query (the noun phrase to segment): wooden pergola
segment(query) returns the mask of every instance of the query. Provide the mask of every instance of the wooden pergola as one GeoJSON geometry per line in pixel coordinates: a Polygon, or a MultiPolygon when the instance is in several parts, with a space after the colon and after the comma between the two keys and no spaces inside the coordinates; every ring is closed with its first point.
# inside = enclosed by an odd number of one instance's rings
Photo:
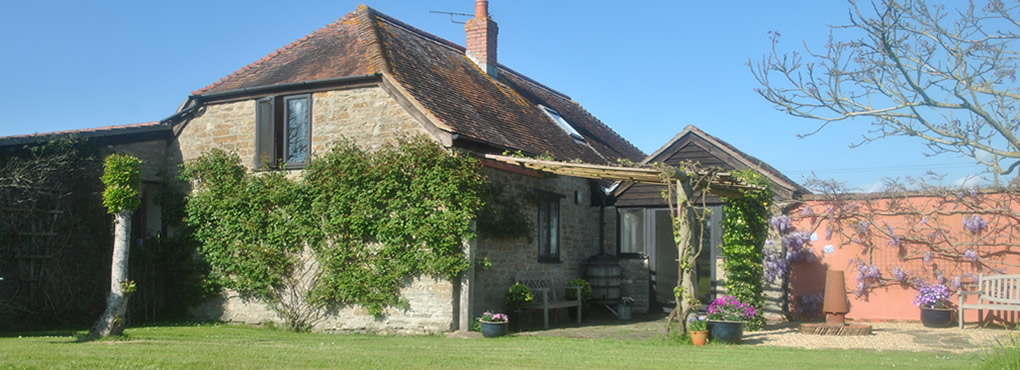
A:
{"type": "Polygon", "coordinates": [[[670,207],[670,216],[673,220],[673,233],[678,251],[678,275],[677,288],[680,293],[675,293],[676,306],[667,318],[667,324],[664,330],[664,336],[668,336],[671,321],[680,317],[679,322],[684,331],[687,324],[682,320],[695,306],[694,293],[696,289],[693,278],[695,260],[700,252],[700,242],[695,250],[691,225],[696,223],[696,212],[692,201],[700,194],[703,202],[706,192],[734,199],[742,198],[745,191],[763,190],[756,186],[745,183],[728,172],[700,169],[696,166],[684,169],[660,169],[636,167],[611,166],[533,159],[490,154],[485,156],[486,159],[538,171],[583,178],[665,185],[667,189],[666,199],[670,207]]]}
{"type": "MultiPolygon", "coordinates": [[[[671,182],[675,181],[682,182],[690,180],[688,175],[681,171],[676,171],[672,178],[666,179],[662,171],[653,168],[613,166],[545,160],[515,157],[502,155],[486,154],[485,158],[491,160],[522,167],[537,171],[584,178],[609,180],[614,181],[627,181],[636,183],[655,184],[665,185],[667,181],[671,182]]],[[[736,178],[728,172],[715,172],[715,179],[709,192],[718,195],[731,198],[742,198],[742,190],[762,190],[758,187],[747,184],[736,178]]],[[[706,174],[710,172],[707,170],[702,170],[706,174]]]]}

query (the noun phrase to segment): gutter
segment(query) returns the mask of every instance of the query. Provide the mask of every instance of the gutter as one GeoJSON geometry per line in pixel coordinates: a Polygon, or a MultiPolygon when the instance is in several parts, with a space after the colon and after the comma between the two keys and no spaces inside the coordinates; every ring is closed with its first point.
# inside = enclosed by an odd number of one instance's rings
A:
{"type": "Polygon", "coordinates": [[[190,95],[180,110],[174,114],[163,119],[161,123],[177,121],[192,112],[205,103],[253,95],[268,94],[293,90],[300,88],[311,89],[360,82],[378,82],[382,80],[383,73],[375,73],[324,79],[277,84],[257,86],[230,90],[206,94],[198,94],[190,95]]]}

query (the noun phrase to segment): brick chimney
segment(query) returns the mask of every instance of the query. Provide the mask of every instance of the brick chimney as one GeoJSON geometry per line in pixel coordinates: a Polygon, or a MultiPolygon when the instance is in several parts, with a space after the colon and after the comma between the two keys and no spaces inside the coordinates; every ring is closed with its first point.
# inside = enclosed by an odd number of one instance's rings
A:
{"type": "Polygon", "coordinates": [[[467,21],[465,25],[466,39],[466,56],[488,74],[493,77],[497,77],[497,39],[498,29],[497,24],[488,16],[488,0],[476,0],[475,5],[476,9],[474,18],[467,21]]]}

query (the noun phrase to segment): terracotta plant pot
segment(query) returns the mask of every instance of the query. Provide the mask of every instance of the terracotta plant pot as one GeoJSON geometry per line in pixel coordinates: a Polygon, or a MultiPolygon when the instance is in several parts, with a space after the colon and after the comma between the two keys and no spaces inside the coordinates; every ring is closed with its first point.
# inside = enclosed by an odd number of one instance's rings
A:
{"type": "Polygon", "coordinates": [[[487,338],[497,337],[505,335],[507,332],[508,322],[492,322],[480,321],[482,335],[487,338]]]}
{"type": "Polygon", "coordinates": [[[921,307],[921,322],[926,327],[939,328],[943,328],[952,326],[953,322],[952,318],[954,310],[946,308],[948,309],[929,308],[921,307]]]}
{"type": "Polygon", "coordinates": [[[709,332],[706,330],[701,331],[690,331],[690,337],[694,346],[704,346],[707,342],[709,332]]]}

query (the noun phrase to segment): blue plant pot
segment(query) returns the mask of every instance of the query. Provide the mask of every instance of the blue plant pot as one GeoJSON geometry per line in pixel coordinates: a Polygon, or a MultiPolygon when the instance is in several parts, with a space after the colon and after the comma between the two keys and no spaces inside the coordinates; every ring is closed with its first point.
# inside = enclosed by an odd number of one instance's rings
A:
{"type": "Polygon", "coordinates": [[[709,320],[707,324],[711,342],[724,343],[739,344],[742,340],[744,321],[723,321],[709,320]]]}
{"type": "Polygon", "coordinates": [[[480,322],[481,326],[481,331],[484,337],[489,338],[502,336],[507,333],[508,322],[480,322]]]}
{"type": "Polygon", "coordinates": [[[950,327],[953,323],[952,318],[954,310],[950,309],[934,309],[921,307],[921,319],[922,323],[925,327],[940,328],[950,327]]]}

